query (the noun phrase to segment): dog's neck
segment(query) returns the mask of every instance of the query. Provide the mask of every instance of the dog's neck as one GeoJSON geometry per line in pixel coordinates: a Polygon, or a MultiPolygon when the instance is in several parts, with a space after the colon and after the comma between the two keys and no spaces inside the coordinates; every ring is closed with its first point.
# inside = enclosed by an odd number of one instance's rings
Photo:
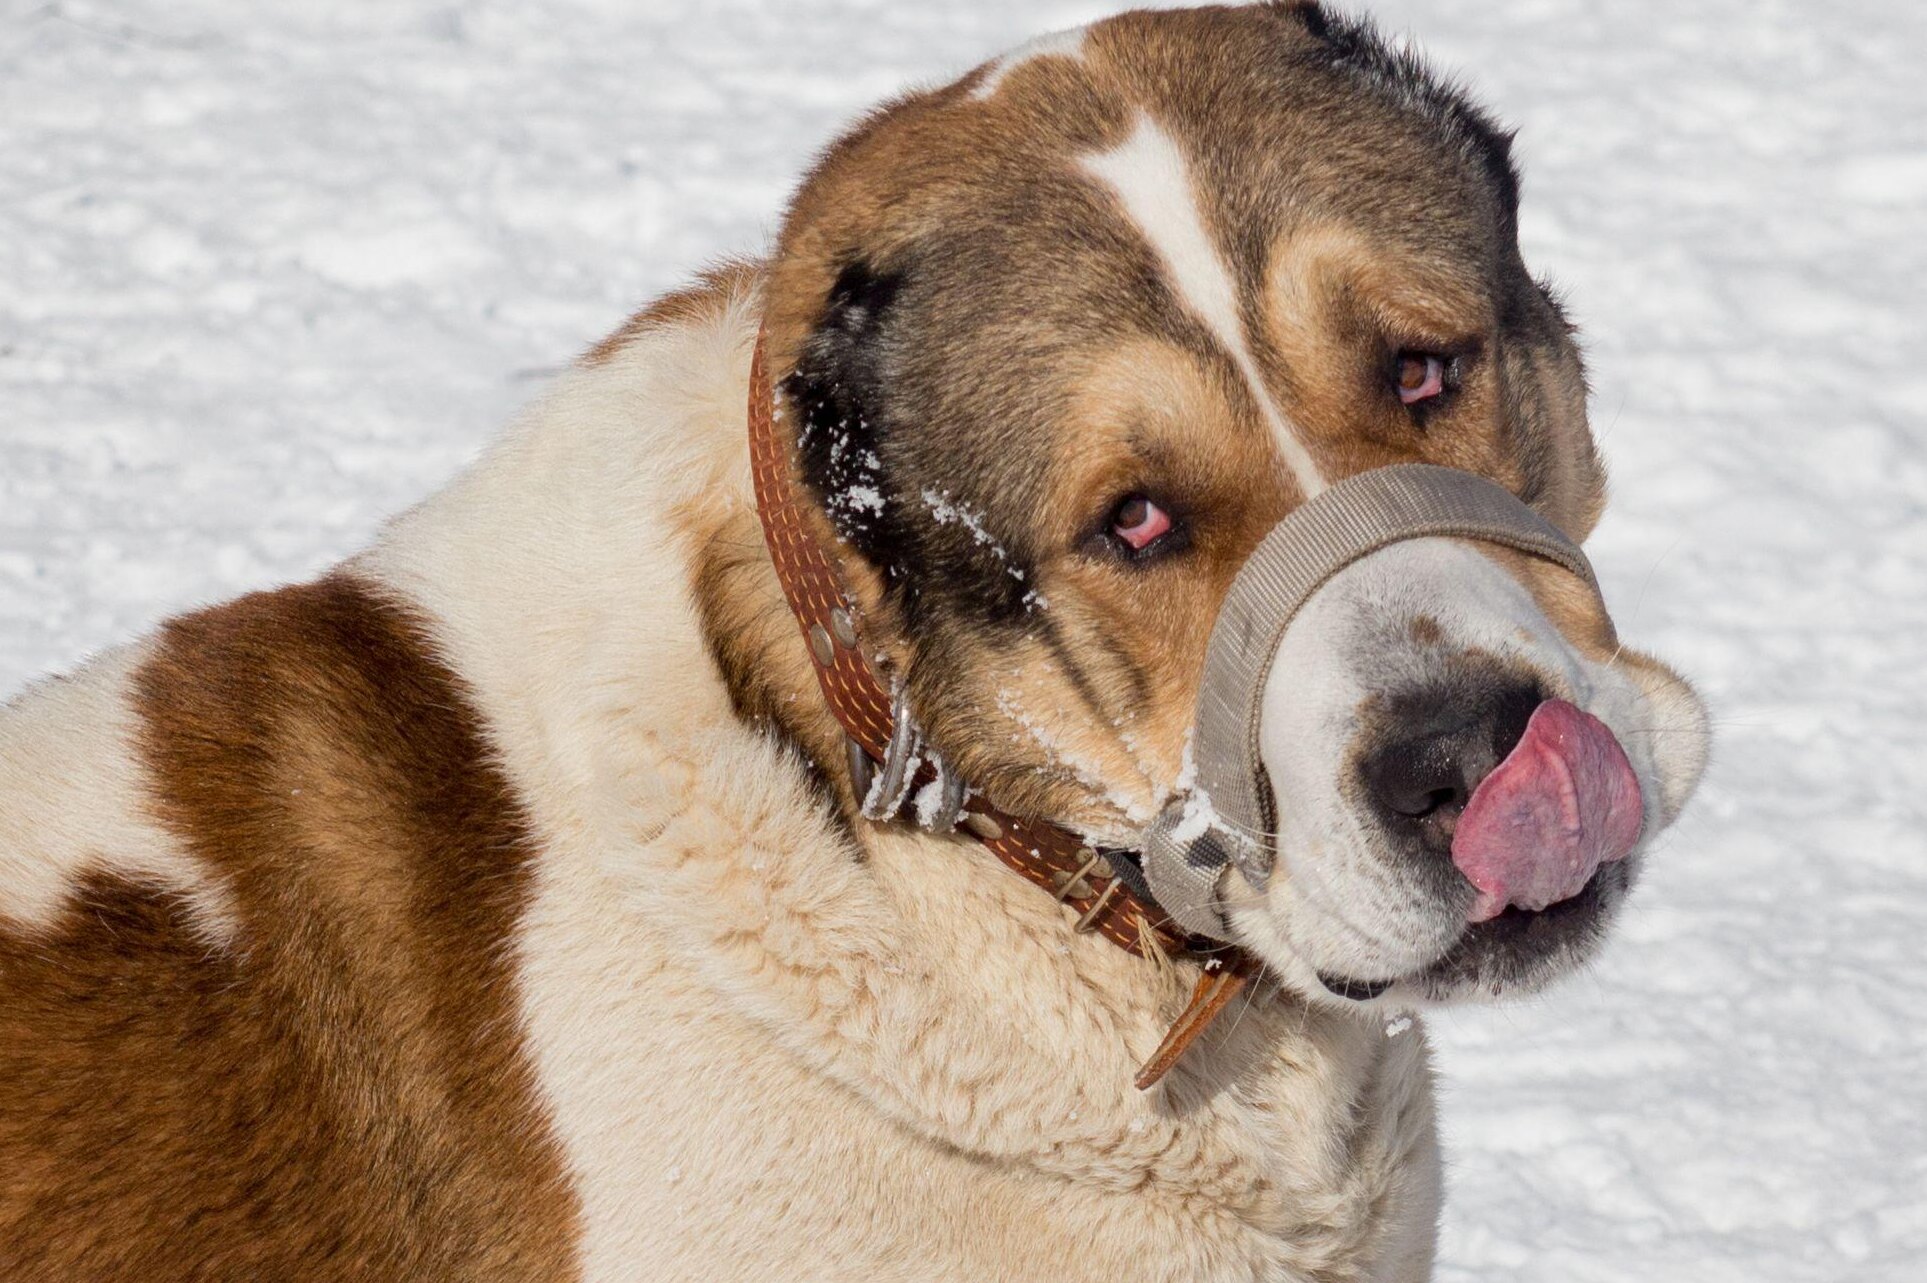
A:
{"type": "MultiPolygon", "coordinates": [[[[684,368],[689,341],[672,342],[677,324],[667,319],[603,353],[562,385],[532,423],[513,433],[474,471],[399,525],[375,557],[416,559],[412,577],[428,593],[461,595],[455,621],[484,601],[491,626],[474,631],[488,651],[462,656],[462,671],[493,674],[492,686],[540,695],[558,658],[599,694],[612,687],[600,674],[635,671],[682,669],[682,649],[708,654],[720,676],[729,718],[791,746],[811,767],[822,799],[857,848],[868,847],[876,826],[864,821],[849,766],[849,725],[837,717],[814,673],[808,636],[785,606],[785,585],[762,537],[751,476],[746,415],[754,402],[769,407],[767,382],[753,383],[747,351],[702,351],[703,369],[684,368]],[[612,396],[644,404],[671,396],[692,415],[684,455],[664,457],[661,441],[572,440],[556,432],[556,421],[580,421],[586,434],[600,429],[599,403],[612,396]],[[501,559],[484,567],[438,559],[438,525],[454,535],[453,546],[503,545],[501,559]],[[548,511],[528,513],[526,493],[532,479],[555,490],[548,511]],[[681,584],[654,583],[666,565],[688,568],[681,584]],[[609,584],[635,584],[634,601],[607,599],[609,584]],[[733,423],[736,441],[712,439],[733,423]]],[[[1184,950],[1184,937],[1073,833],[1046,822],[1016,819],[978,799],[967,814],[972,835],[1035,887],[1027,891],[1058,922],[1159,962],[1184,950]]],[[[1234,954],[1214,957],[1139,1078],[1152,1086],[1257,971],[1247,959],[1234,954]]],[[[712,301],[726,314],[719,338],[740,345],[753,334],[754,280],[743,280],[712,301]]],[[[541,723],[547,703],[519,701],[500,716],[538,719],[526,733],[548,743],[566,742],[564,733],[541,723]]],[[[666,683],[695,685],[702,679],[685,672],[666,683]]],[[[941,839],[943,857],[955,856],[956,839],[941,839]]],[[[676,731],[701,734],[686,714],[676,731]]],[[[873,736],[867,751],[880,755],[884,742],[873,736]]]]}
{"type": "Polygon", "coordinates": [[[919,820],[941,830],[960,825],[1012,871],[1029,880],[1077,913],[1075,931],[1100,935],[1125,951],[1159,961],[1201,951],[1202,968],[1190,1000],[1135,1078],[1141,1091],[1155,1086],[1262,970],[1253,956],[1226,944],[1189,937],[1149,895],[1140,878],[1127,879],[1120,870],[1125,853],[1102,854],[1070,830],[1048,820],[1014,816],[984,799],[969,800],[968,791],[933,752],[919,758],[919,734],[905,702],[885,689],[861,634],[861,616],[812,511],[799,498],[790,459],[791,443],[779,433],[766,334],[759,331],[748,379],[746,419],[756,504],[771,564],[812,661],[823,706],[832,714],[845,736],[845,805],[859,796],[863,818],[890,821],[914,788],[931,789],[940,799],[919,820]]]}
{"type": "Polygon", "coordinates": [[[749,483],[744,414],[757,301],[748,273],[571,375],[470,472],[393,526],[362,566],[426,610],[451,667],[463,675],[542,845],[542,899],[520,930],[528,950],[554,955],[554,983],[531,977],[531,1011],[559,1003],[571,1056],[645,1058],[665,968],[688,995],[782,1061],[835,1081],[899,1125],[956,1151],[1083,1180],[1093,1176],[1229,1207],[1240,1222],[1290,1238],[1333,1196],[1371,1198],[1347,1183],[1345,1156],[1364,1148],[1428,1144],[1423,1044],[1417,1032],[1388,1041],[1375,1024],[1283,997],[1234,1004],[1200,1056],[1153,1094],[1131,1089],[1131,1061],[1148,1054],[1184,999],[1183,980],[1069,927],[1071,915],[975,845],[897,825],[836,822],[841,729],[825,708],[762,542],[749,483]],[[1415,1121],[1388,1136],[1360,1133],[1355,1101],[1377,1096],[1415,1121]],[[595,1021],[572,1023],[585,977],[595,977],[595,1021]],[[799,755],[822,765],[815,797],[797,764],[799,755]],[[1322,1190],[1314,1208],[1293,1191],[1322,1190]]]}

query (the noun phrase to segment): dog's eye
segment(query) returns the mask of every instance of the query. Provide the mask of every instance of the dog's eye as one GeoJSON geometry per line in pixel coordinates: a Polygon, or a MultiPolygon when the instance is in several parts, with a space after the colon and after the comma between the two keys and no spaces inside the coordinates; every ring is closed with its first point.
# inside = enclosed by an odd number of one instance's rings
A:
{"type": "Polygon", "coordinates": [[[1123,500],[1112,513],[1111,532],[1134,552],[1145,550],[1169,532],[1172,527],[1172,519],[1164,510],[1143,495],[1132,495],[1123,500]]]}
{"type": "Polygon", "coordinates": [[[1446,390],[1448,359],[1439,354],[1412,350],[1403,350],[1396,354],[1395,383],[1399,398],[1403,404],[1411,405],[1437,397],[1446,390]]]}

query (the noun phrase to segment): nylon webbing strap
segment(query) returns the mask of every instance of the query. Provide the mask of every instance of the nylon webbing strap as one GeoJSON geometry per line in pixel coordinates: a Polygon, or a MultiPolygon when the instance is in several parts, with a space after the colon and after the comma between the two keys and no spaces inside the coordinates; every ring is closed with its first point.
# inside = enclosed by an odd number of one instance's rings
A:
{"type": "Polygon", "coordinates": [[[1152,827],[1144,852],[1144,871],[1160,905],[1178,924],[1197,934],[1226,937],[1217,884],[1227,859],[1249,869],[1269,868],[1273,852],[1260,837],[1274,826],[1262,789],[1258,736],[1262,696],[1273,658],[1292,618],[1316,589],[1349,564],[1397,542],[1428,537],[1461,537],[1511,547],[1563,566],[1598,591],[1592,568],[1584,553],[1547,520],[1498,484],[1460,469],[1406,463],[1349,476],[1293,511],[1266,536],[1236,576],[1210,637],[1191,744],[1196,793],[1173,802],[1152,827]]]}

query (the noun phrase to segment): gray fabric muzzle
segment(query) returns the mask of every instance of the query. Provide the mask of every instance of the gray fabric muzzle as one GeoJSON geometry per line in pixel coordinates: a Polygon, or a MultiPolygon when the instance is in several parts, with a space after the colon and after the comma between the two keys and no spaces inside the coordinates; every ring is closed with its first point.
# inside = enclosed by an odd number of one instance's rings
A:
{"type": "Polygon", "coordinates": [[[1296,612],[1324,582],[1353,562],[1396,542],[1429,537],[1461,537],[1507,546],[1561,565],[1598,590],[1586,554],[1543,517],[1499,485],[1467,471],[1409,463],[1376,469],[1347,478],[1294,509],[1267,535],[1237,574],[1210,637],[1190,748],[1193,778],[1185,791],[1165,808],[1146,835],[1142,860],[1147,882],[1163,909],[1187,931],[1221,940],[1228,936],[1217,884],[1226,862],[1234,863],[1254,886],[1264,887],[1276,855],[1266,835],[1276,828],[1259,753],[1259,724],[1264,686],[1282,638],[1296,612]]]}

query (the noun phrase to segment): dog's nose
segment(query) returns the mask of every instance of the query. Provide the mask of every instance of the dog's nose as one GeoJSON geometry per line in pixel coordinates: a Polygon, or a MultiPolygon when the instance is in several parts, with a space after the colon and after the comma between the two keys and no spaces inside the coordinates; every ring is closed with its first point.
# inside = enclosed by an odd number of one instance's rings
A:
{"type": "Polygon", "coordinates": [[[1366,754],[1360,768],[1367,791],[1389,824],[1417,831],[1427,848],[1447,853],[1459,816],[1476,787],[1518,744],[1534,709],[1542,702],[1542,694],[1533,684],[1509,682],[1495,687],[1479,682],[1480,689],[1437,689],[1395,701],[1395,715],[1386,728],[1384,744],[1366,754]]]}

